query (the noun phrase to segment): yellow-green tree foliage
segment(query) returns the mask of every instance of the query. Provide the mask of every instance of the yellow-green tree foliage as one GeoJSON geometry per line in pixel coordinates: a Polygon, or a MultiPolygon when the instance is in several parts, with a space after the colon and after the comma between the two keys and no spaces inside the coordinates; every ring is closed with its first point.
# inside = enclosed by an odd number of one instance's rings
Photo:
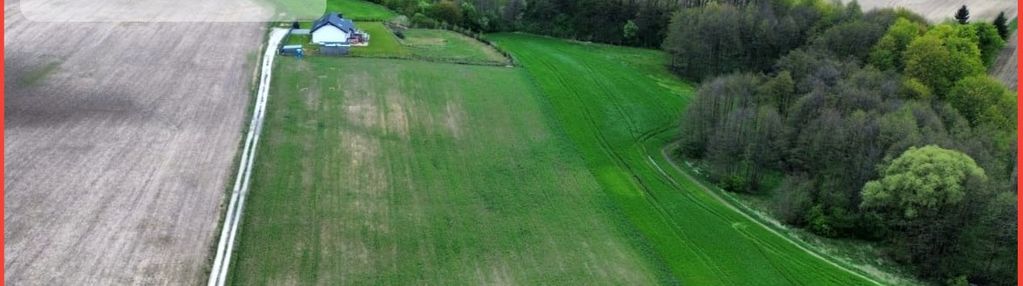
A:
{"type": "Polygon", "coordinates": [[[911,220],[920,217],[922,213],[930,214],[943,208],[960,204],[966,196],[967,189],[965,185],[968,179],[986,180],[985,172],[969,156],[957,151],[945,149],[932,145],[919,148],[912,147],[883,169],[880,179],[868,182],[863,189],[863,207],[870,209],[874,209],[899,215],[903,218],[911,220]]]}

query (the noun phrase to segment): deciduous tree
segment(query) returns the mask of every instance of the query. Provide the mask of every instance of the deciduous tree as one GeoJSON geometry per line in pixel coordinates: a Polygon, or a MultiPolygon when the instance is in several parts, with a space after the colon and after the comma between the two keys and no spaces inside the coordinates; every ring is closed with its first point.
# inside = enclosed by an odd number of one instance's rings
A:
{"type": "Polygon", "coordinates": [[[997,80],[985,75],[978,75],[965,78],[957,82],[947,97],[947,101],[963,115],[973,126],[986,125],[1002,130],[1010,131],[1015,129],[1015,105],[1013,94],[997,80]]]}
{"type": "Polygon", "coordinates": [[[905,67],[903,55],[908,46],[917,38],[926,32],[926,28],[924,25],[910,21],[904,18],[898,18],[888,29],[884,36],[873,46],[870,56],[870,62],[877,67],[881,69],[893,69],[901,72],[905,67]]]}
{"type": "Polygon", "coordinates": [[[968,38],[972,35],[975,39],[976,35],[968,26],[953,27],[946,25],[941,25],[936,27],[923,36],[916,39],[908,46],[905,55],[905,74],[919,80],[940,96],[946,94],[956,81],[965,77],[984,73],[984,67],[981,61],[980,52],[974,39],[968,38]]]}

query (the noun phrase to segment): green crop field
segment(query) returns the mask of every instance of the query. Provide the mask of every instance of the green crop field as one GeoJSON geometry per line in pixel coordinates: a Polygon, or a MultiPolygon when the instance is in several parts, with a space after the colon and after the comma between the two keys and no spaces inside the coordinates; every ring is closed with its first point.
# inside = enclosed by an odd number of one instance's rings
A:
{"type": "Polygon", "coordinates": [[[584,281],[629,285],[664,284],[729,285],[868,285],[872,282],[800,247],[723,202],[666,160],[661,151],[673,141],[679,114],[694,89],[665,70],[665,55],[659,51],[579,43],[521,34],[501,34],[488,36],[514,55],[523,68],[459,65],[396,59],[310,57],[300,61],[286,56],[277,61],[264,133],[255,164],[253,180],[232,273],[232,284],[567,284],[584,281]]]}
{"type": "Polygon", "coordinates": [[[326,0],[326,8],[327,12],[335,12],[342,13],[344,17],[358,21],[384,21],[389,20],[397,15],[396,13],[380,5],[366,1],[358,0],[326,0]]]}
{"type": "Polygon", "coordinates": [[[661,149],[673,140],[680,110],[693,93],[691,87],[675,79],[664,67],[666,58],[658,51],[579,43],[521,34],[500,34],[489,37],[512,53],[536,81],[557,120],[586,160],[586,164],[605,192],[621,209],[629,228],[636,229],[647,247],[647,259],[673,275],[663,279],[698,285],[828,285],[862,285],[871,283],[810,254],[723,204],[669,165],[661,154],[661,149]]]}
{"type": "Polygon", "coordinates": [[[590,280],[619,285],[650,285],[658,279],[656,264],[649,261],[620,219],[620,214],[552,117],[549,109],[523,69],[382,59],[310,57],[300,60],[282,56],[276,64],[263,137],[256,158],[253,179],[232,271],[233,285],[354,284],[376,285],[545,284],[572,284],[590,280]]]}

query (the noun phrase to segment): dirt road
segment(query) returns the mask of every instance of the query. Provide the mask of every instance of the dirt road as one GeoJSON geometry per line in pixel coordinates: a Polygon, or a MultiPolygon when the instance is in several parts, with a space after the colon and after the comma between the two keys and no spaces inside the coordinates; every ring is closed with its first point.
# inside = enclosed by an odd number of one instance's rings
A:
{"type": "Polygon", "coordinates": [[[203,284],[229,176],[244,124],[254,61],[263,37],[263,23],[59,23],[29,22],[19,13],[17,1],[5,1],[5,150],[5,282],[11,285],[203,284]]]}

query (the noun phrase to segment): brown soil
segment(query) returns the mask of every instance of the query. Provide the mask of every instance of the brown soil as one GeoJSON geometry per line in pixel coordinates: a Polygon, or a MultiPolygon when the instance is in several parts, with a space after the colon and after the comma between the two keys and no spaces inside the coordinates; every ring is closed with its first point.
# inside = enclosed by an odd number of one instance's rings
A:
{"type": "Polygon", "coordinates": [[[250,77],[255,63],[249,58],[261,48],[263,23],[64,23],[30,22],[19,13],[18,1],[5,1],[5,120],[5,282],[14,285],[95,285],[162,284],[180,285],[204,283],[220,211],[248,106],[250,77]]]}

